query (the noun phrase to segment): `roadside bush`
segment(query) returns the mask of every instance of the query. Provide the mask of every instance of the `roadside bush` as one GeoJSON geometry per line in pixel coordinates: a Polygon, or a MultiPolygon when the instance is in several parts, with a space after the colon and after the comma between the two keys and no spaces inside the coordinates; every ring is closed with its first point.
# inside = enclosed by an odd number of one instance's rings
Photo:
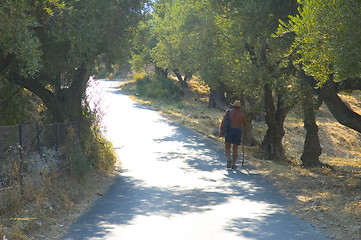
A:
{"type": "Polygon", "coordinates": [[[116,159],[112,144],[105,139],[100,128],[100,122],[102,115],[99,109],[90,110],[88,104],[84,100],[83,111],[83,118],[79,127],[69,124],[66,134],[65,142],[61,139],[60,152],[50,148],[41,148],[41,153],[28,151],[24,151],[21,158],[17,147],[2,152],[0,164],[0,239],[27,239],[35,234],[42,232],[43,228],[54,223],[53,216],[65,214],[72,210],[75,205],[79,203],[94,185],[94,179],[105,177],[114,167],[116,159]]]}
{"type": "MultiPolygon", "coordinates": [[[[65,163],[70,170],[71,176],[79,177],[81,178],[91,171],[95,170],[103,173],[107,173],[114,169],[116,160],[116,156],[111,143],[105,139],[101,130],[101,123],[102,113],[100,109],[90,109],[88,102],[84,100],[83,113],[83,118],[80,127],[80,133],[69,126],[66,143],[62,152],[65,159],[65,163]]],[[[94,104],[98,106],[101,104],[94,104]]]]}
{"type": "Polygon", "coordinates": [[[62,155],[64,156],[65,160],[65,168],[69,168],[70,172],[70,175],[74,177],[83,177],[91,170],[89,162],[86,155],[83,150],[81,146],[81,144],[72,127],[68,127],[68,133],[65,145],[62,149],[62,155]]]}
{"type": "Polygon", "coordinates": [[[89,107],[85,108],[86,113],[84,114],[85,118],[83,119],[81,139],[82,146],[82,150],[86,156],[88,166],[96,169],[103,173],[107,173],[114,169],[115,164],[116,160],[116,155],[113,148],[112,143],[105,139],[101,130],[100,125],[102,115],[100,111],[96,110],[91,111],[89,107]]]}
{"type": "Polygon", "coordinates": [[[107,141],[104,137],[98,126],[93,126],[87,133],[88,137],[83,138],[83,148],[89,163],[91,167],[103,173],[107,173],[114,169],[116,158],[114,150],[111,142],[107,141]]]}
{"type": "Polygon", "coordinates": [[[82,123],[79,140],[79,130],[69,125],[67,132],[67,138],[64,145],[60,150],[60,154],[53,149],[43,148],[40,156],[37,152],[27,154],[20,158],[16,150],[14,153],[10,152],[2,157],[0,167],[0,214],[2,218],[0,222],[0,239],[26,239],[38,232],[41,232],[43,227],[51,224],[53,220],[49,219],[49,215],[53,216],[61,212],[71,211],[74,205],[81,200],[88,190],[87,183],[89,179],[99,176],[103,176],[114,168],[115,160],[115,155],[111,143],[105,140],[99,127],[99,119],[94,112],[86,110],[82,123]]]}
{"type": "Polygon", "coordinates": [[[142,96],[153,99],[163,100],[165,101],[169,100],[174,101],[179,101],[184,94],[184,92],[177,83],[170,79],[163,76],[157,75],[148,75],[143,78],[136,79],[137,90],[139,95],[142,96]]]}

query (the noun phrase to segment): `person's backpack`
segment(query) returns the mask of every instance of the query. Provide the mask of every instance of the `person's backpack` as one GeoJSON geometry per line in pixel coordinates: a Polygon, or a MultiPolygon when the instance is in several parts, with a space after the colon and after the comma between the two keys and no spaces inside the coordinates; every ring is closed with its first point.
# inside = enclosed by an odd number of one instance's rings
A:
{"type": "Polygon", "coordinates": [[[222,136],[225,136],[226,132],[230,125],[230,110],[229,108],[226,112],[226,116],[224,120],[222,125],[221,132],[222,136]]]}

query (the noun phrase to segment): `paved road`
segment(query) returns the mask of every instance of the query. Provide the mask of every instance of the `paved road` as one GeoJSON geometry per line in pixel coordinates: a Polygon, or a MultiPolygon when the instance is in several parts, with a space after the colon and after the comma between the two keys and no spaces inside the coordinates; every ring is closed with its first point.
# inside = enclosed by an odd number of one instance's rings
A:
{"type": "Polygon", "coordinates": [[[271,239],[326,239],[325,234],[308,223],[290,214],[287,210],[288,203],[266,179],[249,171],[243,170],[234,172],[226,170],[223,151],[216,149],[213,143],[186,128],[173,124],[156,112],[133,102],[128,96],[123,95],[116,87],[117,81],[99,81],[92,91],[94,98],[102,93],[103,109],[106,114],[103,120],[104,125],[107,126],[107,138],[113,142],[122,163],[122,169],[115,183],[104,196],[97,201],[91,210],[77,220],[62,239],[120,239],[129,240],[140,239],[173,240],[177,239],[186,240],[271,239]]]}

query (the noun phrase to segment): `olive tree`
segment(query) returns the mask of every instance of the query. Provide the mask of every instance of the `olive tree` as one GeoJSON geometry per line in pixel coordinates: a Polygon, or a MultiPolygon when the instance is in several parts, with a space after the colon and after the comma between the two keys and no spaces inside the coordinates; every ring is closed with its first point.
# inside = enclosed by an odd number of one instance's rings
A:
{"type": "Polygon", "coordinates": [[[219,14],[220,18],[224,19],[220,21],[222,32],[221,36],[224,39],[227,62],[228,82],[233,80],[233,85],[238,86],[237,88],[253,100],[252,102],[258,103],[263,102],[263,108],[266,114],[266,121],[268,128],[261,145],[268,157],[272,159],[285,159],[285,154],[282,143],[282,139],[285,133],[283,127],[285,118],[290,109],[298,102],[298,96],[297,91],[290,82],[290,78],[293,78],[293,71],[289,71],[282,63],[283,54],[292,42],[292,38],[273,38],[272,35],[278,28],[279,19],[287,19],[287,16],[296,12],[297,8],[297,1],[289,1],[286,2],[277,0],[269,1],[256,0],[252,1],[211,1],[213,7],[219,14]]]}
{"type": "Polygon", "coordinates": [[[61,4],[57,1],[47,1],[28,1],[28,10],[21,15],[34,22],[32,26],[27,26],[27,30],[38,45],[34,45],[39,54],[37,64],[41,65],[30,75],[26,75],[14,68],[7,72],[6,78],[20,86],[29,90],[39,97],[52,114],[56,121],[75,120],[80,120],[82,116],[82,102],[90,75],[94,73],[98,63],[104,63],[109,66],[116,63],[121,59],[127,58],[133,30],[142,14],[143,1],[119,0],[107,0],[103,1],[97,0],[84,1],[70,0],[61,4]]]}
{"type": "Polygon", "coordinates": [[[360,41],[359,20],[361,16],[359,9],[361,5],[358,1],[347,1],[329,0],[325,1],[311,0],[298,1],[302,4],[297,15],[291,16],[289,22],[281,22],[278,34],[290,34],[295,36],[294,42],[290,50],[291,61],[295,69],[299,72],[299,76],[302,81],[312,87],[318,98],[308,94],[305,100],[305,125],[307,132],[305,143],[305,148],[301,158],[305,166],[318,166],[322,165],[317,158],[321,154],[321,150],[317,135],[317,126],[315,122],[315,113],[323,101],[337,120],[342,124],[360,132],[361,130],[361,116],[356,113],[347,106],[336,93],[346,90],[357,90],[361,89],[360,68],[360,41]]]}

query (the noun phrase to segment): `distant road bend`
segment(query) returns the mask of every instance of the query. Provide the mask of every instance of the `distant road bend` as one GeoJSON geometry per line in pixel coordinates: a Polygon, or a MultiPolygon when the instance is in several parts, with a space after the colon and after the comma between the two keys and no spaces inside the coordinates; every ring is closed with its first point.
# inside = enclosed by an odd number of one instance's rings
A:
{"type": "Polygon", "coordinates": [[[242,170],[235,172],[226,170],[223,151],[215,149],[213,143],[190,130],[172,123],[156,112],[134,102],[118,90],[116,81],[97,80],[90,92],[94,98],[102,99],[102,108],[105,114],[103,123],[107,128],[107,138],[112,141],[123,166],[116,180],[107,193],[95,203],[91,210],[78,219],[61,239],[65,240],[94,239],[117,239],[131,240],[144,239],[167,240],[230,240],[234,239],[301,240],[309,239],[316,240],[327,239],[324,232],[311,226],[311,224],[292,215],[287,209],[287,201],[264,177],[242,170]]]}

